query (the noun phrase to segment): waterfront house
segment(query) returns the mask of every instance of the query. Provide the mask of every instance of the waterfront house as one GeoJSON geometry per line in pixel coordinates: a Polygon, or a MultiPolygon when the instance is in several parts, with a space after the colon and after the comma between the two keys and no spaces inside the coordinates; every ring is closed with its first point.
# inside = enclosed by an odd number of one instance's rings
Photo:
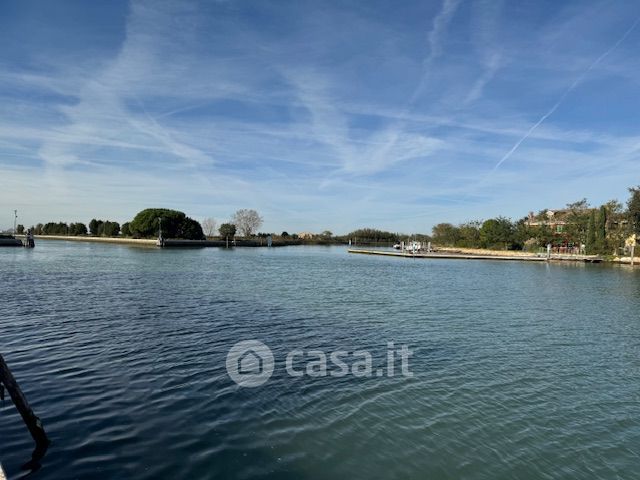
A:
{"type": "Polygon", "coordinates": [[[550,210],[550,209],[545,212],[536,216],[534,212],[530,212],[527,219],[527,225],[530,227],[548,226],[554,233],[560,234],[564,232],[568,221],[567,219],[570,213],[568,209],[550,210]]]}

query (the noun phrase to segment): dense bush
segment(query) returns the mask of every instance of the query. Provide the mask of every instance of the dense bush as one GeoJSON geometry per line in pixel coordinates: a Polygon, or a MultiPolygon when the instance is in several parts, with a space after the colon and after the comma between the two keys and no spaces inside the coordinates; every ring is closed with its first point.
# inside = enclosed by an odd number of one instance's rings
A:
{"type": "Polygon", "coordinates": [[[226,239],[233,238],[236,234],[236,228],[235,224],[229,223],[223,223],[219,228],[219,232],[221,237],[226,239]]]}
{"type": "Polygon", "coordinates": [[[87,235],[88,231],[86,225],[83,223],[79,222],[77,223],[71,223],[69,226],[69,234],[72,235],[76,236],[81,235],[87,235]]]}
{"type": "Polygon", "coordinates": [[[115,237],[119,235],[120,231],[120,225],[118,222],[106,220],[106,221],[95,219],[90,220],[89,227],[92,235],[97,236],[115,237]]]}
{"type": "Polygon", "coordinates": [[[347,238],[355,239],[359,242],[396,242],[400,239],[398,234],[390,232],[379,230],[371,228],[365,228],[361,229],[355,230],[347,234],[347,238]]]}
{"type": "Polygon", "coordinates": [[[131,235],[143,238],[152,238],[158,236],[160,224],[162,229],[162,234],[164,238],[170,238],[200,240],[205,239],[200,223],[188,217],[183,212],[167,209],[151,208],[140,211],[128,225],[131,235]]]}

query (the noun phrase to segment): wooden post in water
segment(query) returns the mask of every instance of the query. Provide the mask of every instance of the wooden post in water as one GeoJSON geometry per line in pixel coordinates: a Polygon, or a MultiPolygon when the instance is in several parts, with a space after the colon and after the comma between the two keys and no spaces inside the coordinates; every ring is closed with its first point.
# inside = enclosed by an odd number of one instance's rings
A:
{"type": "MultiPolygon", "coordinates": [[[[4,385],[7,390],[13,402],[24,421],[36,444],[36,448],[33,454],[33,461],[37,462],[45,453],[50,442],[47,436],[40,420],[35,414],[29,405],[24,395],[1,354],[0,355],[0,390],[2,390],[4,385]]],[[[4,399],[4,392],[0,391],[2,393],[2,399],[4,399]]]]}
{"type": "Polygon", "coordinates": [[[635,247],[637,243],[637,236],[638,235],[634,234],[625,240],[625,247],[629,249],[630,251],[631,258],[630,259],[630,264],[633,268],[635,261],[634,257],[635,255],[635,247]]]}

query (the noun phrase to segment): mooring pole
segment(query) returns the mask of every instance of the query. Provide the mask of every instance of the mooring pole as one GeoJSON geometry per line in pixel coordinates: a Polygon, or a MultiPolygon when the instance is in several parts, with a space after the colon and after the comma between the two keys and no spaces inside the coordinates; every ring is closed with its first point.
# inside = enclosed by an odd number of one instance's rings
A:
{"type": "Polygon", "coordinates": [[[40,420],[35,414],[29,405],[27,400],[1,354],[0,355],[0,391],[3,400],[4,398],[3,386],[6,388],[13,402],[24,421],[36,444],[36,449],[34,452],[34,461],[36,456],[43,456],[50,442],[47,436],[40,420]]]}

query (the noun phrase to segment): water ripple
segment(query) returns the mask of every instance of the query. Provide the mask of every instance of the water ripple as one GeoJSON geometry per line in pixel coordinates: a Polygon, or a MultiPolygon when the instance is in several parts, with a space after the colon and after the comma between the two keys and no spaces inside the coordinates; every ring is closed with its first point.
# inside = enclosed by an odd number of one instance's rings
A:
{"type": "MultiPolygon", "coordinates": [[[[35,251],[0,250],[2,316],[0,320],[0,348],[54,441],[36,478],[96,478],[457,479],[632,478],[640,468],[640,323],[638,319],[640,278],[630,269],[490,262],[414,261],[348,255],[340,248],[306,248],[174,251],[43,241],[35,251]],[[287,377],[283,358],[292,349],[371,350],[377,365],[384,365],[387,342],[410,345],[412,377],[287,377]],[[224,368],[226,352],[236,341],[256,338],[271,346],[277,361],[273,379],[258,389],[241,389],[230,380],[224,368]]],[[[31,441],[13,406],[7,402],[0,406],[0,460],[14,478],[32,450],[31,441]]]]}

